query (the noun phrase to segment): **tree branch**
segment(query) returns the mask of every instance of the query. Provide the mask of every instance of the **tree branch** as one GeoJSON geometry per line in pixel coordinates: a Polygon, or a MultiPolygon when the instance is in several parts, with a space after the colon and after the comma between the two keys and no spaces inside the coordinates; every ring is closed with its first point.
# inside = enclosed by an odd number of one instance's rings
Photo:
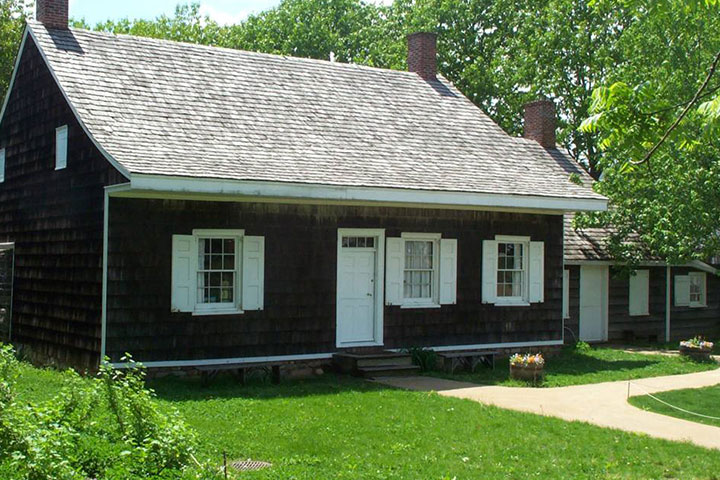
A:
{"type": "Polygon", "coordinates": [[[630,164],[639,165],[648,162],[654,154],[664,143],[670,135],[678,126],[698,100],[699,100],[715,72],[720,61],[720,52],[718,52],[710,68],[704,81],[691,100],[677,119],[668,129],[663,136],[644,157],[643,159],[637,162],[630,160],[630,164]]]}

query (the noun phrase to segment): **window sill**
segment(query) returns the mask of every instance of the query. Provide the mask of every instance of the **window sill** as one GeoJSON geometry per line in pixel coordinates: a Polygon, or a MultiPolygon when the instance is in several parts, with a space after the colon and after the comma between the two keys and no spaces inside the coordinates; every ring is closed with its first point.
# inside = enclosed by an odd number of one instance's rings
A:
{"type": "Polygon", "coordinates": [[[649,311],[644,313],[629,313],[628,315],[631,317],[649,317],[650,315],[649,311]]]}
{"type": "Polygon", "coordinates": [[[238,309],[228,309],[226,310],[196,310],[192,312],[192,316],[208,316],[237,315],[246,313],[242,310],[238,309]]]}
{"type": "Polygon", "coordinates": [[[705,304],[691,304],[690,303],[689,308],[696,308],[694,309],[703,308],[707,308],[707,305],[705,304]]]}
{"type": "Polygon", "coordinates": [[[496,302],[493,304],[497,307],[528,307],[532,305],[528,302],[496,302]]]}
{"type": "Polygon", "coordinates": [[[440,309],[442,305],[436,304],[404,304],[399,307],[402,309],[440,309]]]}

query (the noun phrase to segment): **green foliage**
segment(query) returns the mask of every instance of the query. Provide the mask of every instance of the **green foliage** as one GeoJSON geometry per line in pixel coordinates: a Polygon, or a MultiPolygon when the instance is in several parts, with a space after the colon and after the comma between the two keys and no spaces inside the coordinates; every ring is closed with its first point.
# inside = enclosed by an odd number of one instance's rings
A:
{"type": "MultiPolygon", "coordinates": [[[[720,467],[720,456],[709,454],[707,449],[542,416],[510,411],[425,392],[413,392],[384,387],[376,383],[344,376],[327,375],[313,380],[285,381],[279,385],[240,385],[231,375],[219,377],[208,386],[203,386],[200,378],[162,378],[152,382],[160,405],[178,409],[198,434],[198,460],[222,463],[221,452],[226,451],[229,460],[252,458],[272,462],[273,468],[229,477],[240,479],[354,480],[367,479],[476,479],[538,478],[609,479],[688,478],[711,479],[720,467]]],[[[61,374],[21,364],[21,375],[17,387],[19,403],[54,397],[61,374]]],[[[0,468],[0,479],[13,478],[8,474],[0,468]]],[[[187,470],[187,478],[194,478],[195,473],[187,470]]],[[[557,359],[553,356],[548,366],[554,366],[557,359]]],[[[507,376],[507,369],[497,368],[507,376]]]]}
{"type": "Polygon", "coordinates": [[[582,341],[578,341],[574,346],[574,348],[575,352],[583,354],[586,354],[592,351],[592,347],[586,342],[582,341]]]}
{"type": "Polygon", "coordinates": [[[16,384],[21,366],[10,347],[2,346],[0,350],[0,451],[5,452],[0,458],[0,473],[11,472],[2,477],[11,480],[35,480],[46,479],[69,480],[92,478],[116,479],[181,478],[192,473],[187,470],[196,445],[196,436],[174,409],[160,407],[151,391],[144,387],[144,370],[130,359],[131,368],[120,372],[107,365],[102,367],[96,379],[88,380],[71,371],[59,373],[61,388],[51,399],[41,402],[24,404],[16,400],[16,384]]]}
{"type": "MultiPolygon", "coordinates": [[[[612,226],[617,229],[609,242],[610,251],[618,258],[632,264],[652,254],[678,264],[694,259],[704,260],[720,252],[720,210],[713,207],[720,202],[720,146],[716,143],[720,129],[720,72],[713,73],[695,105],[690,103],[710,71],[713,60],[720,51],[720,15],[717,5],[699,1],[660,0],[656,2],[628,2],[635,20],[624,32],[618,43],[624,59],[610,74],[606,83],[593,92],[590,114],[581,126],[581,130],[596,137],[603,154],[599,162],[604,177],[596,189],[611,199],[613,207],[609,212],[577,217],[578,226],[612,226]],[[671,127],[689,105],[687,114],[672,132],[671,127]],[[646,161],[647,154],[658,145],[650,159],[646,161]]],[[[598,0],[596,4],[615,2],[598,0]]]]}
{"type": "Polygon", "coordinates": [[[0,0],[0,105],[4,100],[7,88],[8,88],[25,23],[25,18],[32,3],[25,0],[0,0]]]}
{"type": "Polygon", "coordinates": [[[414,347],[407,350],[410,355],[411,355],[413,364],[419,366],[422,372],[426,372],[437,369],[436,368],[438,356],[434,350],[420,347],[414,347]]]}

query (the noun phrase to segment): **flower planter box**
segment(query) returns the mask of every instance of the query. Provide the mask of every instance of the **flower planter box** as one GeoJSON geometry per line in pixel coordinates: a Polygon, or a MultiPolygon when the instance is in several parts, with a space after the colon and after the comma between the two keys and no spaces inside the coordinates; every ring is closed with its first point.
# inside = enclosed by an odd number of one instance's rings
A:
{"type": "Polygon", "coordinates": [[[680,354],[684,356],[687,356],[696,360],[709,360],[711,355],[712,349],[708,348],[696,348],[684,346],[681,345],[679,348],[680,354]]]}
{"type": "Polygon", "coordinates": [[[514,365],[510,364],[510,377],[514,379],[536,383],[541,382],[544,378],[544,366],[532,365],[514,365]]]}

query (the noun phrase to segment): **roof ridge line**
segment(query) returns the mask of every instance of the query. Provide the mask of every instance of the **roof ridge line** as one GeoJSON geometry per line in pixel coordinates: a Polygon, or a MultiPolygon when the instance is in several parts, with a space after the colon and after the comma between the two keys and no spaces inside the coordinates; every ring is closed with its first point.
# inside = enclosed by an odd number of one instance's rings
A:
{"type": "MultiPolygon", "coordinates": [[[[374,71],[389,72],[401,75],[420,78],[413,72],[383,67],[379,67],[355,63],[337,62],[309,57],[304,57],[282,54],[262,52],[229,47],[165,39],[129,34],[120,34],[109,32],[70,27],[67,31],[107,37],[123,38],[165,44],[169,44],[182,46],[190,48],[199,48],[230,53],[294,60],[311,63],[321,64],[325,66],[337,66],[341,68],[356,68],[374,71]]],[[[25,22],[32,27],[40,27],[45,28],[48,32],[54,29],[49,29],[43,24],[35,20],[28,20],[25,22]]],[[[438,81],[445,83],[451,83],[442,75],[438,73],[438,81]]]]}

